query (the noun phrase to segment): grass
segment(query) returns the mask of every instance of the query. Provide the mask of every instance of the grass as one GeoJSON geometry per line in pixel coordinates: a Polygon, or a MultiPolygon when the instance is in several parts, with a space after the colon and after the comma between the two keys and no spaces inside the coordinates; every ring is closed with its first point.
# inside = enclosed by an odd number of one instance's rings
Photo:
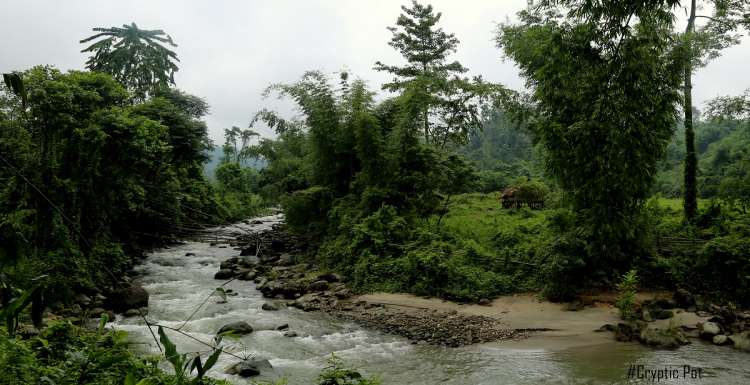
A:
{"type": "MultiPolygon", "coordinates": [[[[508,236],[524,238],[546,238],[548,234],[544,230],[548,210],[531,210],[527,208],[517,209],[504,209],[500,202],[500,193],[494,193],[485,194],[479,193],[472,193],[455,196],[449,205],[447,214],[441,219],[439,230],[450,232],[458,238],[465,240],[471,240],[478,244],[482,252],[499,256],[506,250],[510,243],[519,243],[517,242],[509,242],[508,236]]],[[[428,221],[431,229],[437,228],[438,216],[432,216],[428,221]]]]}

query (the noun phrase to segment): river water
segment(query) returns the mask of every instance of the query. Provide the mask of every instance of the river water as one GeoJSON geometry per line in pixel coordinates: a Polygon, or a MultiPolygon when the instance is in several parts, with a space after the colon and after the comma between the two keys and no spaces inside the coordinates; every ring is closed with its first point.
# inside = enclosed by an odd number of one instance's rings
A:
{"type": "MultiPolygon", "coordinates": [[[[266,301],[249,281],[233,281],[224,287],[239,293],[222,304],[219,297],[212,298],[183,329],[198,339],[210,341],[220,327],[229,322],[246,321],[257,330],[238,340],[223,339],[237,356],[253,356],[269,359],[275,370],[255,380],[271,380],[286,377],[290,384],[316,384],[317,375],[333,353],[351,367],[357,368],[365,374],[379,377],[384,385],[484,384],[619,384],[642,383],[677,384],[750,384],[750,354],[723,347],[718,347],[698,341],[674,351],[656,351],[636,344],[616,343],[560,350],[534,349],[518,349],[488,345],[475,345],[458,348],[448,348],[411,344],[404,338],[364,329],[353,323],[339,321],[321,312],[305,312],[290,307],[277,311],[263,311],[260,306],[266,301]],[[677,378],[655,382],[627,378],[630,365],[643,365],[643,369],[662,369],[667,366],[678,371],[677,378]],[[684,378],[683,364],[702,369],[702,378],[684,378]],[[273,328],[286,323],[301,336],[289,338],[273,328]]],[[[191,242],[153,252],[137,269],[140,274],[139,280],[150,294],[149,318],[158,323],[179,328],[198,305],[222,282],[212,278],[222,260],[238,255],[238,251],[225,245],[211,246],[207,243],[191,242]]],[[[143,354],[159,354],[148,329],[139,318],[118,318],[113,327],[127,331],[136,351],[143,354]]],[[[249,380],[224,373],[224,368],[239,360],[224,353],[209,376],[226,379],[237,384],[250,384],[249,380]]],[[[180,352],[206,351],[207,347],[180,335],[167,331],[180,352]]],[[[283,220],[280,215],[259,218],[264,222],[256,225],[237,225],[247,231],[266,229],[283,220]]]]}

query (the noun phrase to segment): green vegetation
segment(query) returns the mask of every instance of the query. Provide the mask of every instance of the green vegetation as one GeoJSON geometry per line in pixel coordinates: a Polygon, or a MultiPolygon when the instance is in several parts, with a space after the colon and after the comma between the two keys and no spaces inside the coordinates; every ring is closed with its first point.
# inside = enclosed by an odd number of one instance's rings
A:
{"type": "MultiPolygon", "coordinates": [[[[175,88],[176,44],[161,30],[140,30],[135,23],[118,28],[95,28],[96,34],[80,42],[89,44],[86,71],[62,72],[48,65],[3,75],[0,97],[0,314],[7,327],[0,337],[0,380],[13,383],[98,384],[219,384],[205,376],[222,352],[216,343],[207,356],[179,352],[160,326],[158,333],[174,375],[157,369],[157,358],[137,358],[127,351],[121,332],[81,329],[65,321],[48,325],[35,337],[21,323],[30,321],[40,328],[45,308],[70,302],[75,292],[113,292],[144,251],[165,244],[187,230],[249,218],[273,204],[283,207],[288,228],[310,242],[309,260],[322,270],[340,272],[354,291],[399,291],[469,302],[513,292],[539,292],[551,299],[570,299],[585,290],[618,288],[622,318],[631,318],[636,287],[684,288],[716,301],[750,307],[750,92],[710,100],[703,116],[692,104],[692,72],[738,40],[736,35],[750,15],[746,1],[711,1],[714,13],[704,27],[695,26],[697,2],[691,0],[687,30],[675,32],[676,0],[618,1],[555,0],[542,2],[519,13],[518,22],[500,25],[495,40],[499,50],[519,67],[527,89],[523,93],[465,75],[469,70],[450,58],[459,48],[458,38],[440,28],[441,13],[415,1],[401,9],[389,43],[403,58],[401,65],[374,64],[394,78],[381,87],[391,93],[384,98],[344,70],[336,80],[319,71],[307,71],[296,82],[270,85],[264,94],[290,99],[301,113],[290,120],[269,109],[257,112],[246,129],[228,128],[210,181],[204,173],[209,153],[217,153],[203,120],[210,108],[204,100],[175,88]],[[256,124],[275,130],[276,138],[261,138],[256,124]]],[[[333,358],[320,377],[321,384],[375,384],[333,358]]]]}
{"type": "MultiPolygon", "coordinates": [[[[49,325],[40,335],[26,339],[10,338],[0,333],[0,383],[7,384],[37,384],[35,383],[118,385],[126,384],[151,385],[186,385],[189,383],[179,376],[167,374],[158,367],[159,357],[138,357],[129,351],[125,332],[102,329],[92,330],[75,326],[66,320],[49,325]]],[[[196,385],[228,384],[227,382],[197,377],[189,382],[196,385]]]]}
{"type": "MultiPolygon", "coordinates": [[[[684,286],[719,294],[719,287],[698,276],[708,269],[718,269],[707,256],[722,250],[729,265],[747,267],[747,259],[737,253],[744,233],[747,125],[744,100],[733,98],[716,99],[706,121],[697,121],[700,157],[707,170],[700,177],[704,197],[718,199],[687,222],[670,201],[649,197],[656,191],[670,197],[682,196],[684,147],[677,117],[684,84],[685,46],[674,37],[673,1],[646,2],[632,7],[625,4],[598,4],[574,1],[544,2],[519,14],[520,22],[499,27],[497,46],[519,65],[531,93],[514,93],[499,85],[461,80],[472,94],[461,98],[466,119],[441,120],[448,84],[466,70],[448,56],[459,49],[457,38],[439,28],[440,13],[415,2],[398,18],[390,45],[403,55],[407,66],[388,66],[378,62],[374,68],[395,74],[394,81],[382,87],[400,94],[377,103],[361,80],[350,82],[348,73],[343,73],[337,88],[321,72],[308,72],[297,83],[274,85],[267,90],[292,99],[303,113],[301,120],[286,120],[271,111],[261,110],[251,124],[262,121],[277,131],[277,140],[261,140],[255,153],[269,163],[259,174],[258,192],[268,200],[278,196],[291,229],[307,236],[317,247],[310,258],[348,276],[355,291],[403,291],[469,301],[516,291],[540,290],[553,299],[567,299],[588,288],[613,288],[621,275],[634,268],[643,272],[643,282],[654,287],[684,286]],[[544,201],[545,210],[501,209],[498,191],[505,191],[520,200],[544,201]],[[693,239],[701,247],[672,251],[659,240],[675,236],[693,239]]],[[[744,277],[726,269],[715,273],[744,287],[744,277]]],[[[740,300],[740,291],[723,292],[726,299],[740,300]]]]}
{"type": "Polygon", "coordinates": [[[625,320],[629,320],[635,317],[635,308],[636,302],[635,297],[638,287],[638,276],[636,270],[631,270],[623,276],[621,282],[617,284],[617,289],[619,292],[615,305],[619,310],[621,318],[625,320]]]}

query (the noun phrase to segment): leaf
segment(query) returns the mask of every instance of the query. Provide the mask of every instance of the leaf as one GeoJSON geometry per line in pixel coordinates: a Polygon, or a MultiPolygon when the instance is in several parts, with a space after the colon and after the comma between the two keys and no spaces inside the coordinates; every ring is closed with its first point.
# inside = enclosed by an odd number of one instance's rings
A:
{"type": "Polygon", "coordinates": [[[215,365],[218,360],[219,356],[221,355],[222,351],[221,349],[215,349],[214,351],[209,357],[206,361],[204,367],[205,372],[207,372],[215,365]]]}
{"type": "Polygon", "coordinates": [[[0,310],[0,319],[5,320],[9,335],[14,335],[15,329],[15,319],[31,301],[35,292],[39,287],[23,292],[20,297],[18,297],[8,303],[8,305],[0,310]]]}
{"type": "Polygon", "coordinates": [[[164,347],[165,351],[165,357],[172,365],[175,371],[175,374],[178,375],[183,371],[182,364],[182,359],[175,346],[164,332],[163,327],[159,326],[158,333],[160,337],[160,341],[164,347]]]}
{"type": "Polygon", "coordinates": [[[104,329],[105,326],[108,321],[108,317],[107,313],[102,313],[99,323],[98,329],[98,333],[101,334],[104,329]]]}
{"type": "Polygon", "coordinates": [[[134,374],[132,372],[128,372],[126,376],[124,381],[124,385],[136,385],[135,378],[134,374]]]}
{"type": "Polygon", "coordinates": [[[220,287],[217,287],[215,291],[215,292],[222,300],[226,301],[227,298],[226,293],[224,289],[220,287]]]}

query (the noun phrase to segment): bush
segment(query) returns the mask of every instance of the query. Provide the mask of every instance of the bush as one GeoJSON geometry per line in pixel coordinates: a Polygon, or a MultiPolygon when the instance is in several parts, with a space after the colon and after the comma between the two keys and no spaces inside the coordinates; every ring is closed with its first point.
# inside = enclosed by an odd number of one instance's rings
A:
{"type": "MultiPolygon", "coordinates": [[[[79,328],[66,321],[61,321],[51,325],[38,336],[25,340],[13,338],[0,334],[0,384],[40,384],[45,383],[64,385],[122,385],[125,378],[129,376],[139,379],[145,379],[154,385],[181,385],[177,378],[160,370],[157,365],[157,359],[137,357],[129,351],[125,333],[120,331],[88,330],[79,328]]],[[[223,381],[204,378],[194,384],[228,384],[223,381]]]]}
{"type": "Polygon", "coordinates": [[[327,228],[327,215],[332,206],[333,198],[333,192],[329,189],[324,187],[316,186],[303,190],[297,191],[282,198],[282,206],[284,210],[287,225],[295,231],[301,233],[320,234],[324,233],[327,228]]]}
{"type": "Polygon", "coordinates": [[[620,282],[617,286],[619,293],[615,305],[619,310],[621,318],[625,320],[629,320],[635,317],[635,299],[638,283],[638,278],[636,270],[631,270],[623,276],[620,282]]]}

